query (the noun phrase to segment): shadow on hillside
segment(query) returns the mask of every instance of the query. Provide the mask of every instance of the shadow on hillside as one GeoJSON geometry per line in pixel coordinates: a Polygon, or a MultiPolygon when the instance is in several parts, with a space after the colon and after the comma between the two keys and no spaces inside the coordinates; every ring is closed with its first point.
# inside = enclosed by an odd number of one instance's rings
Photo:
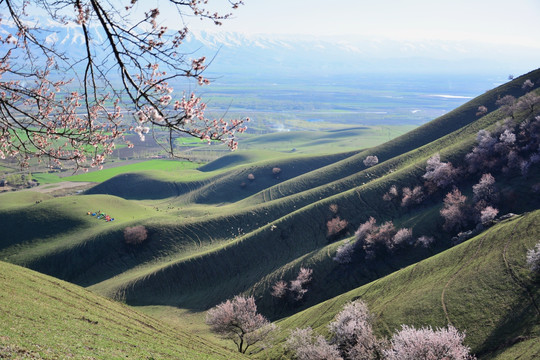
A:
{"type": "Polygon", "coordinates": [[[48,211],[43,211],[37,204],[36,207],[29,210],[18,210],[2,212],[0,218],[0,227],[2,230],[0,244],[0,250],[6,249],[14,245],[23,244],[38,239],[43,239],[51,237],[57,237],[81,227],[85,222],[70,217],[64,213],[52,214],[48,211]]]}
{"type": "Polygon", "coordinates": [[[522,341],[529,339],[531,336],[536,337],[532,332],[533,328],[538,325],[539,318],[536,309],[532,304],[523,290],[523,296],[519,297],[513,305],[508,307],[509,310],[504,318],[496,325],[495,329],[486,339],[476,350],[476,356],[480,358],[488,354],[493,357],[498,353],[503,351],[522,341]]]}

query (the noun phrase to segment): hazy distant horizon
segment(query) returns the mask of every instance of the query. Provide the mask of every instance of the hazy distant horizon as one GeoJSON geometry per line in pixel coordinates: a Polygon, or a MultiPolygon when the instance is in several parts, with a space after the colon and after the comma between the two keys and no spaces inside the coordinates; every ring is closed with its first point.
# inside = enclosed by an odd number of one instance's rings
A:
{"type": "MultiPolygon", "coordinates": [[[[361,0],[338,0],[330,3],[322,0],[275,0],[271,2],[245,0],[245,5],[239,7],[234,13],[234,17],[223,22],[219,30],[255,34],[304,34],[321,36],[328,35],[357,36],[378,36],[400,40],[471,40],[495,44],[517,44],[534,48],[540,48],[538,40],[540,33],[537,24],[540,13],[540,2],[536,0],[515,0],[510,4],[504,0],[455,0],[451,1],[413,0],[406,1],[394,0],[365,1],[361,0]]],[[[207,29],[213,27],[207,21],[200,21],[196,18],[184,18],[193,30],[207,29]]],[[[231,9],[227,6],[220,9],[223,14],[231,9]]],[[[209,6],[215,7],[221,1],[212,1],[209,6]]]]}

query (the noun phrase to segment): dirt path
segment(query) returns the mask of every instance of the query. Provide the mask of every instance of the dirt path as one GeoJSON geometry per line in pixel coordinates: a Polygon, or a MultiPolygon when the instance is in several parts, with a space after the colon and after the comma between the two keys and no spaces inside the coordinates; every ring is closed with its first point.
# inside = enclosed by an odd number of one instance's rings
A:
{"type": "Polygon", "coordinates": [[[485,234],[480,240],[477,248],[474,254],[464,263],[463,263],[450,279],[448,281],[445,285],[441,294],[441,300],[442,306],[448,325],[452,325],[445,302],[445,294],[447,289],[451,282],[453,282],[464,268],[474,260],[475,260],[482,246],[483,242],[485,238],[485,234]]]}
{"type": "Polygon", "coordinates": [[[71,193],[75,192],[79,190],[86,190],[96,184],[92,182],[78,182],[64,181],[62,182],[42,185],[28,189],[24,189],[20,191],[34,191],[42,193],[54,193],[53,195],[57,193],[59,194],[66,193],[71,193]]]}

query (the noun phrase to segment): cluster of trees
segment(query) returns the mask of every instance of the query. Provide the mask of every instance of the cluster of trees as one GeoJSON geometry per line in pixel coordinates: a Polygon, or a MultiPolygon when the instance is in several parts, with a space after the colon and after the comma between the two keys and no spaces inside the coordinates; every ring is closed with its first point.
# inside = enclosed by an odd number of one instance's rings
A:
{"type": "Polygon", "coordinates": [[[418,329],[405,325],[393,335],[390,340],[377,338],[372,329],[374,318],[363,301],[357,300],[346,305],[328,327],[332,337],[329,342],[321,335],[315,335],[311,328],[296,329],[292,331],[285,345],[288,352],[297,360],[369,360],[373,359],[404,360],[430,359],[435,360],[458,360],[475,359],[470,354],[470,349],[462,344],[465,336],[452,326],[434,330],[430,326],[418,329]]]}
{"type": "Polygon", "coordinates": [[[383,196],[383,200],[389,202],[399,202],[402,207],[407,207],[416,204],[421,204],[424,200],[426,196],[425,195],[422,186],[408,187],[404,187],[401,189],[402,195],[400,198],[399,191],[396,186],[397,185],[392,185],[389,189],[383,196]]]}
{"type": "MultiPolygon", "coordinates": [[[[527,93],[518,100],[512,96],[508,95],[498,99],[497,104],[507,117],[491,132],[484,129],[477,133],[477,143],[464,159],[462,167],[456,167],[450,162],[442,162],[438,152],[427,160],[426,171],[422,177],[424,181],[423,185],[401,188],[401,195],[396,185],[392,185],[383,196],[384,201],[399,203],[404,207],[421,204],[427,197],[439,191],[452,188],[445,196],[440,214],[444,220],[443,228],[447,231],[458,231],[474,224],[488,225],[495,219],[499,211],[495,206],[498,200],[498,192],[491,172],[507,173],[514,170],[519,171],[526,177],[532,165],[540,163],[540,116],[536,115],[540,97],[534,92],[529,92],[535,86],[531,80],[526,80],[521,88],[527,93]],[[481,174],[480,182],[473,187],[472,205],[457,187],[462,180],[481,174]],[[525,112],[525,120],[519,123],[514,120],[515,114],[525,112]]],[[[479,106],[477,116],[484,116],[488,111],[486,106],[479,106]]]]}
{"type": "Polygon", "coordinates": [[[307,287],[312,280],[312,276],[313,270],[309,268],[305,268],[301,267],[298,274],[296,278],[288,283],[282,279],[278,281],[272,286],[271,295],[276,298],[281,299],[287,300],[288,302],[295,303],[301,301],[304,297],[308,290],[307,287]]]}
{"type": "Polygon", "coordinates": [[[31,172],[27,174],[13,174],[7,175],[3,183],[9,185],[13,187],[29,187],[34,186],[37,184],[32,178],[31,172]]]}
{"type": "MultiPolygon", "coordinates": [[[[361,300],[356,300],[345,305],[328,326],[332,337],[329,342],[321,335],[315,335],[311,328],[298,328],[292,331],[284,346],[288,354],[298,360],[368,360],[372,359],[403,360],[429,359],[436,360],[474,360],[468,347],[463,344],[465,336],[452,326],[433,330],[430,326],[418,329],[405,325],[389,339],[377,338],[373,330],[374,316],[370,313],[366,304],[361,300]]],[[[239,352],[244,353],[254,344],[267,341],[271,338],[277,327],[259,313],[253,297],[237,296],[214,307],[207,312],[206,322],[214,333],[234,342],[239,352]]]]}
{"type": "Polygon", "coordinates": [[[473,187],[473,205],[467,203],[467,197],[460,192],[456,187],[444,198],[444,205],[440,212],[445,221],[443,226],[446,231],[459,230],[467,226],[471,220],[475,223],[485,225],[489,224],[497,217],[499,210],[493,206],[499,199],[497,188],[495,184],[495,179],[490,173],[482,174],[481,180],[473,187]]]}
{"type": "Polygon", "coordinates": [[[540,116],[534,116],[518,125],[514,123],[512,118],[508,118],[498,127],[494,131],[480,130],[477,135],[477,145],[465,157],[468,172],[472,174],[482,171],[499,171],[507,173],[513,170],[520,171],[523,176],[527,176],[532,165],[540,163],[540,116]]]}
{"type": "Polygon", "coordinates": [[[426,173],[422,176],[425,181],[423,186],[405,187],[401,188],[401,198],[397,186],[393,184],[383,196],[383,200],[400,204],[405,207],[421,204],[430,195],[441,189],[445,189],[452,186],[452,190],[446,194],[443,200],[443,208],[439,211],[444,221],[443,229],[450,232],[458,231],[466,227],[471,223],[487,225],[495,219],[499,211],[495,206],[499,199],[499,193],[493,176],[489,173],[484,173],[477,184],[473,185],[473,204],[467,203],[467,198],[456,186],[466,172],[463,168],[455,168],[450,162],[442,162],[438,153],[428,159],[426,167],[426,173]]]}
{"type": "Polygon", "coordinates": [[[374,259],[377,255],[407,246],[414,245],[415,241],[413,237],[412,229],[408,228],[404,228],[396,229],[392,221],[387,221],[378,226],[375,218],[370,217],[365,223],[361,224],[355,233],[355,239],[340,246],[337,250],[334,260],[342,264],[351,262],[354,254],[362,252],[367,260],[374,259]]]}

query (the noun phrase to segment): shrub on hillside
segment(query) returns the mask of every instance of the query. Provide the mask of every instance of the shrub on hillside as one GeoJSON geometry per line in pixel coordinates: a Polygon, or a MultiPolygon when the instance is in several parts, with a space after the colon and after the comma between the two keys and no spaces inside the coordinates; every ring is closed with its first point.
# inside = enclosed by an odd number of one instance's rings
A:
{"type": "Polygon", "coordinates": [[[500,108],[501,112],[502,112],[508,116],[509,116],[513,117],[513,113],[515,109],[515,104],[516,100],[515,96],[507,95],[501,98],[500,98],[496,101],[496,105],[500,108]]]}
{"type": "Polygon", "coordinates": [[[290,281],[288,285],[285,281],[281,280],[277,281],[272,287],[271,294],[274,297],[282,299],[285,298],[293,302],[297,302],[303,299],[304,295],[308,292],[307,287],[312,280],[312,276],[313,270],[309,268],[305,268],[301,267],[297,276],[294,280],[290,281]]]}
{"type": "Polygon", "coordinates": [[[495,185],[495,178],[489,173],[485,173],[487,174],[483,174],[478,184],[473,186],[473,201],[475,202],[484,201],[490,204],[497,202],[498,198],[498,191],[495,185]]]}
{"type": "Polygon", "coordinates": [[[491,169],[495,167],[499,161],[499,157],[495,156],[495,145],[498,141],[486,130],[480,130],[477,134],[476,139],[477,145],[473,147],[472,151],[465,156],[465,161],[467,164],[469,173],[475,173],[484,169],[491,169]]]}
{"type": "Polygon", "coordinates": [[[526,261],[527,265],[532,272],[538,274],[540,274],[540,242],[539,240],[534,248],[527,251],[526,261]]]}
{"type": "Polygon", "coordinates": [[[445,198],[443,207],[440,211],[441,216],[445,219],[444,229],[448,231],[454,230],[458,230],[467,224],[468,220],[468,211],[466,203],[467,197],[463,195],[457,188],[454,188],[452,192],[448,193],[445,198]]]}
{"type": "Polygon", "coordinates": [[[495,219],[499,212],[499,210],[490,206],[488,206],[481,210],[480,215],[480,220],[481,224],[485,225],[489,224],[495,219]]]}
{"type": "Polygon", "coordinates": [[[363,161],[364,165],[367,167],[371,167],[377,164],[378,164],[379,161],[377,156],[371,155],[369,156],[367,156],[363,161]]]}
{"type": "Polygon", "coordinates": [[[139,226],[127,227],[124,230],[124,239],[126,244],[132,245],[136,245],[140,244],[146,240],[148,236],[148,233],[146,228],[142,225],[137,225],[139,226]]]}
{"type": "Polygon", "coordinates": [[[534,86],[534,83],[529,79],[526,79],[522,85],[522,89],[526,91],[530,91],[534,86]]]}
{"type": "Polygon", "coordinates": [[[421,246],[425,248],[428,248],[433,243],[435,239],[432,237],[427,236],[423,235],[416,240],[415,245],[417,246],[421,246]]]}
{"type": "Polygon", "coordinates": [[[488,110],[486,106],[481,105],[481,106],[478,107],[477,111],[476,116],[480,116],[479,117],[486,115],[484,114],[487,114],[488,110]]]}
{"type": "Polygon", "coordinates": [[[470,350],[467,346],[463,345],[465,334],[461,333],[451,325],[447,328],[443,328],[434,330],[430,327],[416,329],[410,326],[402,325],[402,329],[398,332],[394,334],[391,340],[391,346],[383,352],[386,360],[416,360],[420,359],[441,360],[460,360],[475,359],[470,354],[470,350]]]}
{"type": "Polygon", "coordinates": [[[370,217],[365,223],[361,224],[355,233],[355,237],[356,241],[358,241],[363,242],[365,239],[367,235],[368,235],[377,229],[376,223],[376,219],[372,217],[370,217]]]}
{"type": "Polygon", "coordinates": [[[355,247],[356,247],[354,242],[346,242],[346,243],[338,247],[336,254],[333,260],[341,264],[344,264],[349,263],[352,261],[352,257],[355,251],[355,247]]]}
{"type": "Polygon", "coordinates": [[[328,326],[333,337],[331,342],[327,342],[321,335],[315,336],[311,328],[295,329],[288,338],[285,346],[289,353],[292,353],[294,359],[305,360],[323,359],[370,360],[380,359],[397,360],[471,360],[475,359],[470,353],[470,349],[462,343],[466,336],[451,326],[434,330],[430,327],[416,329],[411,326],[403,325],[400,331],[394,333],[390,343],[384,339],[377,339],[373,332],[372,325],[374,318],[362,300],[357,300],[345,305],[328,326]]]}
{"type": "Polygon", "coordinates": [[[412,229],[408,228],[402,228],[397,231],[392,240],[393,244],[392,244],[394,247],[402,245],[411,245],[414,243],[412,229]]]}
{"type": "Polygon", "coordinates": [[[459,174],[459,170],[453,167],[452,163],[448,162],[441,162],[440,155],[437,153],[431,157],[427,160],[426,173],[422,176],[427,182],[428,188],[445,188],[454,183],[455,180],[459,174]]]}
{"type": "Polygon", "coordinates": [[[292,331],[284,345],[288,352],[293,354],[293,358],[299,360],[343,360],[336,345],[328,343],[322,335],[315,336],[311,327],[301,329],[299,327],[292,331]]]}
{"type": "Polygon", "coordinates": [[[377,227],[366,236],[364,243],[363,248],[366,254],[366,259],[373,259],[380,253],[386,250],[393,248],[393,238],[396,232],[395,228],[392,221],[388,221],[377,227]]]}
{"type": "Polygon", "coordinates": [[[305,268],[301,267],[299,271],[298,275],[296,279],[290,282],[289,290],[293,299],[297,301],[301,300],[307,292],[307,285],[311,282],[313,270],[309,268],[305,268]]]}
{"type": "Polygon", "coordinates": [[[326,227],[327,225],[327,237],[330,237],[335,236],[339,234],[346,229],[348,225],[348,221],[344,219],[341,219],[338,215],[327,222],[326,227]]]}
{"type": "Polygon", "coordinates": [[[527,110],[532,114],[533,114],[535,110],[535,106],[539,105],[540,103],[540,96],[538,95],[534,92],[529,92],[520,98],[516,106],[518,110],[527,110]]]}
{"type": "Polygon", "coordinates": [[[372,328],[373,316],[369,311],[366,304],[361,300],[356,301],[346,304],[342,311],[337,314],[333,322],[329,323],[329,329],[333,335],[333,343],[337,344],[339,350],[345,359],[376,359],[380,349],[380,344],[373,332],[372,328]]]}
{"type": "Polygon", "coordinates": [[[283,298],[287,294],[288,288],[287,283],[282,280],[277,281],[272,287],[271,294],[274,297],[279,298],[283,298]]]}
{"type": "Polygon", "coordinates": [[[396,185],[392,185],[389,189],[383,196],[383,200],[386,201],[391,201],[397,198],[399,194],[398,195],[398,191],[396,185]]]}
{"type": "Polygon", "coordinates": [[[334,338],[329,344],[322,335],[315,336],[312,329],[310,327],[302,329],[298,328],[292,331],[285,345],[289,352],[293,354],[293,359],[304,360],[313,360],[364,359],[368,360],[381,358],[382,342],[377,339],[374,334],[372,328],[372,323],[373,317],[363,301],[359,300],[347,304],[341,312],[337,314],[333,322],[328,327],[334,338]]]}
{"type": "Polygon", "coordinates": [[[423,190],[421,186],[417,186],[412,189],[408,187],[406,187],[402,188],[402,200],[401,205],[402,207],[406,207],[415,204],[419,204],[423,202],[425,198],[425,196],[423,190]]]}

